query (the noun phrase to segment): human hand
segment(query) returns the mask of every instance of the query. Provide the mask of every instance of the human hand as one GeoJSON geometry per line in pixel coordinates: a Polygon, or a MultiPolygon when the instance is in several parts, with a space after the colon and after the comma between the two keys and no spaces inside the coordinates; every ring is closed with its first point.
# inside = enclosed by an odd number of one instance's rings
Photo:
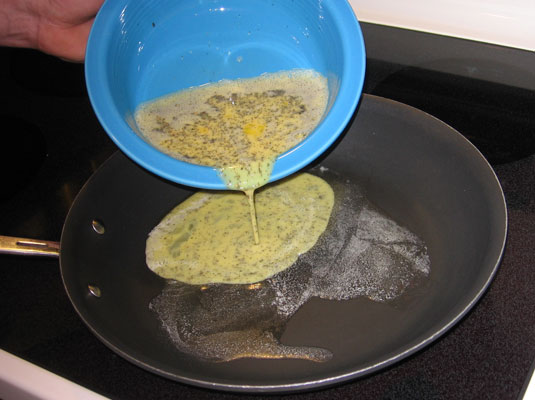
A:
{"type": "Polygon", "coordinates": [[[87,40],[94,18],[104,0],[0,0],[0,45],[7,46],[33,48],[70,61],[83,62],[87,40]]]}

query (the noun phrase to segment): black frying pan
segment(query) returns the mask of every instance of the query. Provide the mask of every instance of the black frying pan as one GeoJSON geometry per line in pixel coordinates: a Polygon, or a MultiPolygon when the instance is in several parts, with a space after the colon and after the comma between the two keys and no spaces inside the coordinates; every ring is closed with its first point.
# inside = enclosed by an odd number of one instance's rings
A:
{"type": "Polygon", "coordinates": [[[155,177],[119,153],[110,158],[83,187],[69,213],[61,238],[60,262],[65,288],[77,312],[94,334],[113,350],[132,362],[152,372],[181,382],[223,390],[277,392],[301,390],[330,385],[368,374],[402,359],[438,338],[464,316],[488,287],[498,267],[504,248],[507,226],[506,208],[501,187],[492,169],[480,153],[456,131],[435,118],[408,106],[378,97],[364,95],[355,118],[342,139],[321,162],[322,166],[339,172],[362,185],[371,201],[398,222],[418,234],[427,244],[431,260],[431,273],[428,281],[400,305],[395,306],[358,299],[343,301],[310,300],[290,319],[281,341],[297,344],[312,344],[330,349],[335,355],[330,361],[319,363],[301,360],[270,360],[244,359],[221,363],[205,361],[177,351],[148,307],[149,302],[162,291],[166,283],[146,268],[144,253],[147,234],[171,208],[191,194],[191,190],[155,177]]]}

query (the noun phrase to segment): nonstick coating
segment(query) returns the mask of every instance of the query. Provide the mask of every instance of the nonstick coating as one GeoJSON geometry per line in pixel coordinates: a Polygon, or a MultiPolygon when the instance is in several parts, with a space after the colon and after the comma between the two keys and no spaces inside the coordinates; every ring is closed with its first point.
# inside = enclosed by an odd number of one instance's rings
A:
{"type": "Polygon", "coordinates": [[[418,234],[427,244],[431,260],[431,273],[427,282],[395,305],[376,303],[363,298],[346,301],[330,301],[313,299],[301,307],[287,325],[282,341],[287,344],[321,346],[334,352],[333,360],[322,363],[299,360],[265,360],[245,359],[224,363],[207,362],[179,352],[168,339],[147,304],[164,288],[165,282],[146,268],[144,253],[147,234],[171,209],[192,193],[189,189],[160,179],[138,166],[120,153],[115,154],[97,171],[80,192],[68,216],[62,236],[60,264],[66,290],[77,312],[96,336],[117,353],[145,369],[177,381],[223,390],[269,392],[286,392],[330,385],[364,375],[400,360],[435,340],[463,317],[485,291],[497,270],[504,248],[507,226],[506,208],[501,187],[492,169],[479,152],[460,134],[434,117],[406,105],[374,96],[364,95],[354,119],[343,137],[319,163],[360,183],[371,201],[398,222],[418,234]],[[103,234],[96,233],[92,226],[92,220],[99,220],[106,227],[103,234]],[[101,298],[89,294],[88,285],[99,286],[101,298]]]}

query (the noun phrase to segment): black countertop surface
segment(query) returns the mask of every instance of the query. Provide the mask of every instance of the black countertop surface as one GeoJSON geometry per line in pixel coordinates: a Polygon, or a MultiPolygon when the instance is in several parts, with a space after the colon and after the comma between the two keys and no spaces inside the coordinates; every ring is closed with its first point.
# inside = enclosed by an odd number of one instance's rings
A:
{"type": "MultiPolygon", "coordinates": [[[[392,66],[369,59],[365,91],[405,102],[429,112],[461,131],[489,158],[503,187],[508,207],[509,225],[507,245],[500,268],[488,291],[473,309],[450,331],[429,346],[399,363],[366,377],[334,387],[307,393],[271,396],[269,398],[344,399],[349,398],[372,399],[446,399],[473,398],[516,399],[520,395],[535,355],[535,159],[534,151],[535,113],[535,94],[531,91],[411,68],[384,75],[392,66]]],[[[54,240],[59,240],[63,222],[78,191],[99,165],[117,150],[97,121],[89,102],[83,81],[83,67],[27,50],[0,49],[2,90],[2,174],[0,234],[54,240]]],[[[57,259],[0,255],[0,347],[5,350],[108,397],[120,399],[177,398],[191,399],[246,398],[259,396],[214,392],[174,382],[141,369],[112,352],[91,333],[76,314],[64,290],[57,259]]]]}

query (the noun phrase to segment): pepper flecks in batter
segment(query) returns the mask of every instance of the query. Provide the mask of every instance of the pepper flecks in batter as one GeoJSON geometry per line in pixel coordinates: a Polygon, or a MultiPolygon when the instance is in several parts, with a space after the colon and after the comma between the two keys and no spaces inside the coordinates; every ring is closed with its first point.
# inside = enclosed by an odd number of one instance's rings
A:
{"type": "MultiPolygon", "coordinates": [[[[319,123],[325,111],[328,99],[327,79],[313,70],[293,70],[263,75],[254,78],[223,81],[184,90],[141,105],[135,113],[136,123],[147,140],[160,150],[178,159],[195,164],[216,167],[229,190],[253,191],[268,182],[276,158],[305,139],[319,123]]],[[[258,239],[253,212],[251,218],[256,244],[258,239]]],[[[249,195],[253,208],[254,199],[249,195]]]]}
{"type": "Polygon", "coordinates": [[[191,88],[142,104],[135,113],[136,123],[147,140],[163,152],[183,161],[218,168],[228,188],[239,190],[254,189],[268,182],[275,158],[295,146],[308,136],[321,120],[328,101],[327,79],[313,70],[292,70],[258,76],[254,78],[223,81],[191,88]]]}

